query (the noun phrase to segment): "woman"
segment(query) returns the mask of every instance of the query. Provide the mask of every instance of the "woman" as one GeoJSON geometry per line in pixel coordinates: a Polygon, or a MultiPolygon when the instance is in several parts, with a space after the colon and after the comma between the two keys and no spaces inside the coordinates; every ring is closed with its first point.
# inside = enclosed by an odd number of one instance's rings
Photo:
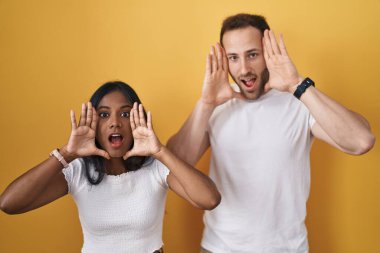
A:
{"type": "Polygon", "coordinates": [[[140,252],[145,253],[162,252],[162,227],[167,187],[196,207],[211,210],[219,204],[221,197],[213,182],[204,174],[179,159],[160,143],[153,130],[150,112],[146,115],[139,99],[133,89],[123,82],[109,82],[100,87],[93,95],[87,105],[83,104],[78,125],[73,111],[71,111],[72,130],[67,144],[51,153],[50,157],[18,178],[8,186],[0,197],[0,206],[3,211],[10,214],[20,214],[41,207],[69,193],[73,196],[77,206],[84,236],[83,252],[140,252]]]}

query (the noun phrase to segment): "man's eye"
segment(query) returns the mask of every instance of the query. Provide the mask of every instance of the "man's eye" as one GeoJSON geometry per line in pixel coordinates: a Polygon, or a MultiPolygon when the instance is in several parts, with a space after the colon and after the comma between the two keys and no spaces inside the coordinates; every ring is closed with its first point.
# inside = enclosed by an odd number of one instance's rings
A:
{"type": "Polygon", "coordinates": [[[252,53],[247,56],[250,58],[255,58],[257,55],[257,53],[252,53]]]}
{"type": "Polygon", "coordinates": [[[236,61],[237,59],[237,57],[235,56],[230,56],[227,58],[231,61],[236,61]]]}
{"type": "Polygon", "coordinates": [[[130,113],[128,112],[122,112],[121,115],[122,117],[129,118],[130,113]]]}
{"type": "Polygon", "coordinates": [[[105,112],[101,112],[100,114],[99,112],[99,117],[101,118],[105,118],[109,116],[109,114],[105,112]]]}

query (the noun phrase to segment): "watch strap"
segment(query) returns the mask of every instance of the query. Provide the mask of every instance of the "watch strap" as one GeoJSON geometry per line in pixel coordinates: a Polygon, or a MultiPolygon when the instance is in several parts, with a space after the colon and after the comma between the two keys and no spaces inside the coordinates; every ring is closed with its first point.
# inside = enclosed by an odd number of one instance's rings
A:
{"type": "Polygon", "coordinates": [[[315,86],[314,82],[309,78],[307,77],[298,85],[293,95],[298,99],[300,99],[301,96],[306,90],[308,88],[311,86],[315,86]]]}
{"type": "Polygon", "coordinates": [[[57,158],[59,162],[63,165],[64,168],[67,168],[68,166],[68,164],[62,155],[59,151],[58,147],[57,149],[55,149],[48,155],[51,157],[53,156],[57,158]]]}

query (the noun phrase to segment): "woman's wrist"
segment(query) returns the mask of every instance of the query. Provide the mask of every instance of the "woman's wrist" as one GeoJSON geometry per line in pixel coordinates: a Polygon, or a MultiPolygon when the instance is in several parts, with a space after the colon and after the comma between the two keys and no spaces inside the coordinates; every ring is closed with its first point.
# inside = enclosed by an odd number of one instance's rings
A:
{"type": "Polygon", "coordinates": [[[72,153],[68,151],[67,146],[66,144],[64,147],[63,145],[63,147],[59,149],[60,154],[62,155],[67,163],[69,163],[78,158],[79,158],[79,157],[72,153]]]}
{"type": "Polygon", "coordinates": [[[166,147],[165,146],[161,144],[160,149],[159,147],[158,151],[151,155],[156,159],[161,160],[165,154],[165,152],[167,152],[168,151],[166,147]]]}

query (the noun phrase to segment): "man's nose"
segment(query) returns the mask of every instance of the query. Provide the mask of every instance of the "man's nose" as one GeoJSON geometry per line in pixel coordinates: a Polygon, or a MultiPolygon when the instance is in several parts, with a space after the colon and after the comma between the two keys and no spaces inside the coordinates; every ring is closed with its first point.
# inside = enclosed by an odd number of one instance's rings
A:
{"type": "Polygon", "coordinates": [[[249,63],[246,59],[242,59],[241,64],[241,75],[244,75],[250,72],[250,68],[249,63]]]}

